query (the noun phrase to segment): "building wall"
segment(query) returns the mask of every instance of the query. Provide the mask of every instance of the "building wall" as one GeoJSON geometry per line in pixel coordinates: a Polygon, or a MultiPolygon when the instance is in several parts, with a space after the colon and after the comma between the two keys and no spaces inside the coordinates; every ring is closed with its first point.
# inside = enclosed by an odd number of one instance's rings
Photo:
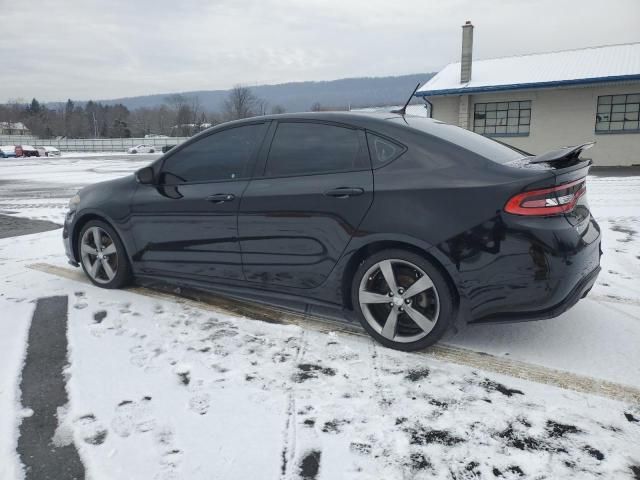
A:
{"type": "MultiPolygon", "coordinates": [[[[640,164],[640,133],[623,133],[607,134],[595,132],[595,121],[597,97],[603,95],[640,93],[640,82],[624,84],[613,84],[594,87],[575,87],[512,91],[472,95],[470,99],[468,125],[471,130],[473,123],[474,103],[532,100],[530,135],[526,136],[498,136],[492,137],[535,154],[562,146],[573,145],[595,140],[597,144],[584,155],[594,159],[594,165],[603,166],[616,166],[640,164]]],[[[433,105],[433,118],[460,126],[459,115],[460,96],[429,97],[433,105]]]]}
{"type": "Polygon", "coordinates": [[[458,118],[459,100],[460,96],[440,96],[436,97],[429,97],[428,100],[433,104],[432,117],[447,123],[455,125],[458,125],[458,118]]]}

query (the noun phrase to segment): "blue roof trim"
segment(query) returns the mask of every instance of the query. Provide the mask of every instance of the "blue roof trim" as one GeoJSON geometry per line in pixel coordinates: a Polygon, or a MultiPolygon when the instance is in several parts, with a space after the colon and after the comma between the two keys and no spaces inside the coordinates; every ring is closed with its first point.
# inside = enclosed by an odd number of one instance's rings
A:
{"type": "Polygon", "coordinates": [[[558,87],[560,86],[581,85],[602,83],[635,80],[640,80],[640,74],[634,74],[632,75],[626,75],[588,78],[584,79],[565,80],[544,82],[517,84],[497,85],[463,88],[446,89],[416,92],[415,96],[420,97],[424,97],[459,94],[486,93],[491,92],[517,90],[558,87]]]}

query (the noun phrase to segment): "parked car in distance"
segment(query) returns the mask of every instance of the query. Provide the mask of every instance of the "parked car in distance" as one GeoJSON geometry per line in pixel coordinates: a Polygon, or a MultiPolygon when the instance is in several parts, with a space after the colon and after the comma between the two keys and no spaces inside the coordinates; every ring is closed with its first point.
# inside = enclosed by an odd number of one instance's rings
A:
{"type": "Polygon", "coordinates": [[[47,155],[47,151],[43,148],[45,147],[37,146],[33,148],[35,148],[38,154],[37,156],[40,157],[46,157],[47,155]]]}
{"type": "Polygon", "coordinates": [[[259,117],[221,124],[189,139],[133,175],[83,188],[71,201],[63,230],[64,245],[71,264],[82,267],[94,285],[115,289],[134,279],[144,285],[172,284],[275,303],[299,302],[311,312],[337,308],[345,317],[359,320],[366,331],[383,345],[402,350],[421,349],[436,342],[454,322],[481,323],[544,319],[560,315],[588,293],[600,272],[600,229],[586,202],[587,173],[592,162],[579,158],[587,144],[532,156],[475,133],[436,120],[409,115],[320,112],[259,117]]]}
{"type": "Polygon", "coordinates": [[[156,149],[153,146],[142,144],[135,146],[128,149],[127,152],[131,154],[142,153],[155,153],[156,149]]]}
{"type": "Polygon", "coordinates": [[[13,145],[6,145],[4,146],[0,146],[0,157],[5,158],[16,157],[16,147],[13,145]]]}
{"type": "Polygon", "coordinates": [[[165,153],[172,149],[176,145],[166,145],[162,147],[162,153],[165,153]]]}
{"type": "Polygon", "coordinates": [[[35,157],[39,156],[38,150],[34,147],[30,145],[19,145],[17,146],[16,147],[16,156],[19,157],[35,157]]]}
{"type": "Polygon", "coordinates": [[[50,146],[45,146],[42,148],[44,148],[46,155],[47,156],[51,157],[52,156],[61,156],[61,154],[60,150],[54,147],[50,146]]]}

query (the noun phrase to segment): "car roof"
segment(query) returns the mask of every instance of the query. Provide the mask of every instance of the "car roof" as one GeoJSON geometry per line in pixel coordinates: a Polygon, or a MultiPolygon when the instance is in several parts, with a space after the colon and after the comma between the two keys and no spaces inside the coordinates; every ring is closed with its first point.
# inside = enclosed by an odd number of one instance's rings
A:
{"type": "Polygon", "coordinates": [[[411,115],[404,115],[388,112],[348,112],[337,111],[333,112],[313,112],[291,113],[268,115],[238,120],[217,125],[213,128],[217,128],[234,124],[238,125],[258,121],[281,120],[279,121],[294,120],[314,120],[341,123],[347,124],[358,127],[375,129],[376,127],[383,128],[404,123],[410,126],[411,118],[418,118],[430,121],[437,122],[437,120],[427,119],[423,117],[411,115]]]}

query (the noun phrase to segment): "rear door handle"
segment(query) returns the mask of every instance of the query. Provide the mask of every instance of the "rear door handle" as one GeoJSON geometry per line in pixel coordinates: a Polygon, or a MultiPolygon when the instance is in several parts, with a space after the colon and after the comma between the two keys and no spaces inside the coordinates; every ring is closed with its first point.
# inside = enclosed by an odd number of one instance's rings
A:
{"type": "Polygon", "coordinates": [[[364,189],[360,188],[346,187],[341,187],[339,188],[331,189],[325,192],[324,195],[339,198],[347,198],[360,195],[364,193],[364,189]]]}
{"type": "Polygon", "coordinates": [[[207,197],[207,201],[214,203],[219,204],[232,201],[235,199],[235,195],[231,194],[214,194],[207,197]]]}

